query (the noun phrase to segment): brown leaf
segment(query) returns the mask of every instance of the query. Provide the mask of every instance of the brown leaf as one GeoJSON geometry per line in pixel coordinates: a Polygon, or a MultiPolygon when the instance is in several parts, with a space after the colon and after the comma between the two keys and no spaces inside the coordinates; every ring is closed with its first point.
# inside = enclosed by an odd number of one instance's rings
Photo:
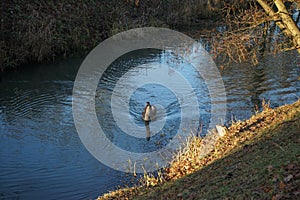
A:
{"type": "Polygon", "coordinates": [[[284,189],[286,185],[282,182],[284,181],[281,181],[279,185],[279,189],[282,190],[284,189]]]}
{"type": "Polygon", "coordinates": [[[266,186],[268,187],[263,188],[264,192],[269,193],[271,190],[272,192],[272,187],[268,186],[270,187],[266,186]]]}
{"type": "Polygon", "coordinates": [[[273,195],[272,200],[277,200],[281,199],[281,195],[278,195],[278,194],[274,196],[273,195]]]}

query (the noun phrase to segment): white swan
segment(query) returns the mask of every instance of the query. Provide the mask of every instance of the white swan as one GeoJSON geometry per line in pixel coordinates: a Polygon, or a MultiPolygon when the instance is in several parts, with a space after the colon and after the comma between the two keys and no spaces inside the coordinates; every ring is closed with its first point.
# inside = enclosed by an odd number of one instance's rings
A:
{"type": "Polygon", "coordinates": [[[156,107],[150,104],[150,102],[146,102],[146,105],[142,114],[142,119],[146,122],[148,122],[155,119],[156,115],[156,107]]]}

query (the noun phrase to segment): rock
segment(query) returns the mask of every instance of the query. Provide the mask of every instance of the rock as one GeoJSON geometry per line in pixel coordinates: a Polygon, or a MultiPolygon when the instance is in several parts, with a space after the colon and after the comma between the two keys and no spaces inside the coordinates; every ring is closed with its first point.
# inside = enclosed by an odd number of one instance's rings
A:
{"type": "Polygon", "coordinates": [[[216,128],[218,133],[220,137],[223,137],[226,133],[226,127],[220,126],[221,125],[216,125],[216,128]]]}

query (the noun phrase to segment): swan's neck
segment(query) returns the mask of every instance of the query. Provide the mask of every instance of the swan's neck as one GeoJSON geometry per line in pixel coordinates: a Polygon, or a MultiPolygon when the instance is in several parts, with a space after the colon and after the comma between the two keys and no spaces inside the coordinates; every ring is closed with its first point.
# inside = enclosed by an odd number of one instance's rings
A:
{"type": "Polygon", "coordinates": [[[144,120],[146,121],[150,120],[150,118],[151,106],[149,105],[147,105],[145,112],[144,120]]]}

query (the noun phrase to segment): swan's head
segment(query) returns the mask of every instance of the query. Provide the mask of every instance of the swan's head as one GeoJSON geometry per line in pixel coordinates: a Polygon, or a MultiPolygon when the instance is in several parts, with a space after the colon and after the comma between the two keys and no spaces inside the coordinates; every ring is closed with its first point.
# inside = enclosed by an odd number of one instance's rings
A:
{"type": "Polygon", "coordinates": [[[146,107],[151,106],[150,103],[151,102],[146,102],[146,107]]]}

